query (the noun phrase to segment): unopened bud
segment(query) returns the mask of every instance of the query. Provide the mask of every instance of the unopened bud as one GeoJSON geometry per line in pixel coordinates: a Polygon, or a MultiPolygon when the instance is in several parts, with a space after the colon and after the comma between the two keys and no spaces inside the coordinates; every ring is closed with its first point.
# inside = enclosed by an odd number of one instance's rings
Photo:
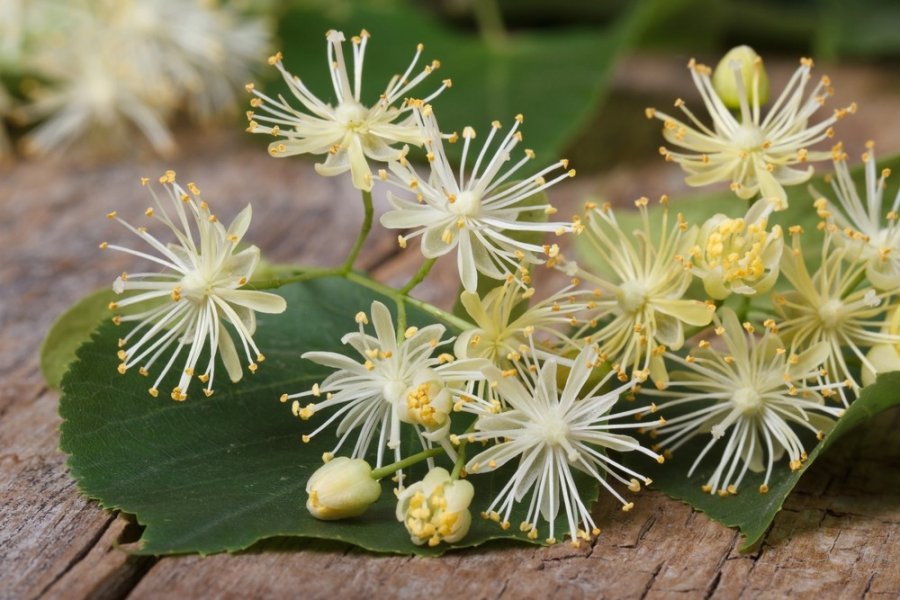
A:
{"type": "Polygon", "coordinates": [[[725,105],[729,108],[736,109],[740,107],[742,91],[748,102],[752,104],[754,96],[754,85],[756,85],[759,106],[768,102],[769,92],[768,78],[761,59],[752,48],[743,44],[730,50],[720,61],[714,71],[712,78],[713,87],[725,105]],[[736,74],[735,66],[740,69],[736,74]]]}
{"type": "Polygon", "coordinates": [[[324,520],[335,520],[358,516],[365,512],[371,504],[379,499],[381,492],[381,485],[371,477],[372,470],[369,464],[361,459],[352,459],[345,457],[338,457],[325,464],[313,473],[307,483],[306,490],[309,496],[306,505],[308,510],[314,517],[324,520]]]}

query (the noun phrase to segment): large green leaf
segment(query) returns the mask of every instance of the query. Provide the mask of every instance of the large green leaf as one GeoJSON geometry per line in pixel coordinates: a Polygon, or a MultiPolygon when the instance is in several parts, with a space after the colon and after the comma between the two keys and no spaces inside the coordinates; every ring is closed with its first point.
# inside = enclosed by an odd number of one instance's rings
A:
{"type": "Polygon", "coordinates": [[[776,465],[771,476],[768,493],[760,494],[757,490],[763,482],[763,473],[748,473],[738,494],[723,498],[703,492],[700,487],[710,477],[717,464],[713,456],[706,457],[690,479],[686,475],[693,461],[709,440],[704,434],[678,450],[672,458],[663,465],[649,468],[644,464],[639,465],[654,482],[653,487],[704,512],[711,518],[729,527],[739,528],[745,539],[740,551],[749,551],[758,545],[788,496],[803,475],[828,448],[847,432],[888,408],[900,405],[900,395],[896,392],[900,384],[900,371],[880,375],[875,383],[863,389],[859,397],[847,410],[821,442],[806,440],[805,445],[808,450],[815,444],[802,468],[796,471],[790,471],[786,459],[776,465]]]}
{"type": "MultiPolygon", "coordinates": [[[[117,375],[116,341],[121,331],[108,322],[81,349],[63,383],[61,448],[70,455],[68,464],[82,491],[106,507],[134,514],[146,528],[137,552],[148,554],[235,552],[267,537],[294,536],[339,540],[380,552],[436,554],[447,549],[415,547],[394,515],[395,498],[388,488],[363,517],[339,522],[323,522],[313,519],[305,509],[305,485],[310,473],[321,465],[321,455],[334,445],[333,430],[321,433],[308,444],[301,443],[301,435],[312,430],[316,422],[303,423],[293,418],[288,405],[279,402],[280,394],[308,389],[329,371],[299,358],[302,352],[312,350],[346,351],[339,341],[342,334],[357,327],[352,318],[377,298],[392,306],[390,299],[365,287],[338,277],[293,284],[280,289],[290,308],[281,316],[261,315],[255,338],[268,358],[256,374],[235,385],[222,381],[211,399],[198,393],[183,403],[147,395],[148,380],[133,373],[117,375]]],[[[476,488],[473,515],[485,510],[510,473],[506,471],[471,477],[476,488]]],[[[514,525],[508,531],[475,517],[470,533],[459,546],[473,546],[494,538],[526,540],[514,525]]],[[[410,307],[409,323],[419,325],[435,321],[432,316],[410,307]]],[[[596,499],[596,487],[582,486],[582,496],[588,503],[596,499]]],[[[524,518],[520,511],[510,519],[515,526],[524,518]]],[[[409,471],[412,481],[424,473],[421,469],[409,471]]],[[[560,519],[558,532],[567,529],[560,519]]]]}
{"type": "MultiPolygon", "coordinates": [[[[378,98],[393,75],[402,73],[411,60],[417,43],[425,43],[424,60],[440,59],[443,66],[410,94],[415,97],[425,97],[440,85],[440,79],[451,78],[454,86],[433,102],[443,131],[460,131],[469,124],[484,136],[495,119],[509,126],[515,114],[525,114],[525,144],[537,152],[539,162],[554,162],[572,137],[578,134],[600,102],[620,52],[627,47],[657,3],[647,2],[625,12],[609,29],[572,29],[510,34],[503,43],[488,44],[475,33],[452,29],[424,11],[419,3],[349,1],[324,5],[315,2],[287,12],[279,21],[286,69],[302,78],[311,91],[327,102],[335,102],[326,60],[324,32],[335,28],[355,36],[363,27],[373,34],[366,51],[362,101],[367,104],[378,98]]],[[[266,92],[287,90],[274,81],[265,85],[266,92]]],[[[458,152],[459,143],[447,149],[458,152]]]]}

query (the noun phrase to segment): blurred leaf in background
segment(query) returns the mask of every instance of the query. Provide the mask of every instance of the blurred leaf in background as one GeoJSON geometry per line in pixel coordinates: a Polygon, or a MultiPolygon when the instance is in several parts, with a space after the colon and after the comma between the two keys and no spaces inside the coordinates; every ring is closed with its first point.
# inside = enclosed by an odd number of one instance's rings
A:
{"type": "MultiPolygon", "coordinates": [[[[311,90],[328,102],[331,85],[326,61],[324,33],[337,28],[352,36],[365,27],[373,36],[366,53],[362,103],[371,103],[383,90],[390,78],[406,67],[418,43],[425,43],[423,61],[442,60],[442,65],[433,82],[427,79],[419,93],[424,94],[439,86],[439,79],[452,78],[454,87],[433,102],[443,130],[460,132],[466,124],[485,134],[492,120],[508,122],[518,113],[525,115],[525,145],[535,151],[542,162],[556,160],[572,138],[579,134],[604,99],[616,60],[629,45],[652,14],[657,1],[642,3],[616,11],[615,18],[602,28],[577,26],[530,31],[507,31],[498,24],[480,34],[472,30],[452,27],[416,3],[399,0],[372,2],[345,0],[341,2],[304,2],[292,7],[281,16],[279,30],[286,69],[303,79],[311,90]]],[[[287,93],[286,87],[273,81],[264,85],[266,93],[287,93]]]]}

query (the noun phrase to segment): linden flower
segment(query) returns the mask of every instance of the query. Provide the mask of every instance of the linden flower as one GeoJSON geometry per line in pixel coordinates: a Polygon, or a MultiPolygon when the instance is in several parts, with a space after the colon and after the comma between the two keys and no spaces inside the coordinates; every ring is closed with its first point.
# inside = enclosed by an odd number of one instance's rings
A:
{"type": "Polygon", "coordinates": [[[456,360],[448,353],[432,356],[435,349],[451,341],[440,341],[445,331],[444,325],[434,324],[421,328],[409,327],[399,343],[390,312],[384,304],[376,301],[371,304],[371,314],[376,336],[367,335],[364,328],[370,321],[362,311],[356,315],[359,331],[346,334],[341,343],[351,346],[362,358],[362,362],[334,352],[305,352],[303,358],[337,370],[309,391],[281,396],[282,403],[293,398],[292,413],[300,419],[307,420],[316,413],[334,407],[338,408],[328,419],[310,434],[303,437],[306,442],[339,419],[337,430],[339,441],[330,454],[338,452],[354,430],[360,430],[351,457],[363,458],[378,435],[376,468],[382,466],[385,446],[393,450],[395,461],[401,458],[401,422],[413,424],[424,448],[430,447],[431,442],[445,443],[449,426],[448,411],[463,391],[464,384],[483,379],[481,369],[489,363],[481,360],[456,360]],[[302,407],[299,398],[314,397],[314,402],[302,407]]]}
{"type": "Polygon", "coordinates": [[[692,279],[690,262],[684,257],[694,244],[697,233],[696,228],[689,228],[680,213],[675,224],[669,225],[668,199],[664,195],[662,222],[658,232],[651,230],[646,197],[636,201],[642,220],[642,227],[628,234],[623,230],[608,204],[600,208],[590,203],[583,236],[595,256],[595,263],[606,265],[607,273],[593,273],[577,268],[578,275],[595,287],[594,291],[597,316],[593,323],[604,321],[591,339],[600,346],[602,359],[610,362],[621,381],[629,379],[625,369],[631,369],[633,377],[643,381],[649,375],[657,386],[665,387],[667,376],[662,354],[668,349],[678,350],[684,343],[684,325],[705,326],[711,321],[715,307],[699,301],[682,298],[692,279]]]}
{"type": "Polygon", "coordinates": [[[592,308],[591,292],[573,291],[573,286],[568,286],[550,297],[530,305],[521,312],[517,311],[523,302],[528,302],[535,292],[534,288],[529,288],[523,292],[513,284],[506,283],[488,292],[483,299],[473,292],[462,292],[460,301],[477,326],[464,331],[457,337],[453,351],[459,357],[487,359],[500,368],[507,368],[520,357],[520,350],[531,335],[543,337],[542,344],[550,353],[562,354],[567,351],[580,350],[582,346],[565,330],[585,324],[575,316],[592,308]]]}
{"type": "Polygon", "coordinates": [[[177,239],[175,243],[164,244],[142,227],[132,227],[113,212],[107,216],[119,222],[147,243],[158,254],[153,254],[103,242],[100,247],[124,252],[147,260],[166,269],[162,272],[124,273],[116,279],[112,289],[118,294],[134,290],[139,293],[111,303],[110,308],[115,310],[137,305],[147,306],[142,312],[113,317],[114,323],[138,322],[119,342],[120,374],[140,364],[139,372],[146,377],[157,360],[175,347],[149,391],[156,398],[158,387],[186,347],[188,351],[178,383],[171,392],[172,400],[186,400],[189,385],[194,375],[205,384],[204,395],[212,396],[215,373],[215,356],[219,354],[231,380],[235,382],[242,378],[241,359],[225,323],[229,324],[237,335],[248,362],[248,369],[253,373],[264,359],[252,337],[256,327],[255,311],[281,314],[286,308],[285,300],[273,293],[239,289],[248,283],[259,260],[259,248],[252,246],[235,252],[251,221],[251,206],[247,206],[226,229],[211,212],[194,183],[188,183],[189,194],[175,182],[175,173],[169,170],[160,180],[167,192],[169,209],[150,188],[155,206],[147,209],[145,214],[167,226],[177,239]],[[209,350],[208,364],[200,371],[197,366],[205,347],[209,350]]]}
{"type": "Polygon", "coordinates": [[[783,245],[782,229],[777,225],[767,232],[768,218],[773,206],[761,201],[753,204],[743,218],[729,218],[722,214],[715,215],[706,221],[699,231],[698,243],[690,252],[693,264],[693,273],[702,279],[706,293],[714,299],[721,300],[733,293],[748,295],[768,292],[777,280],[783,245]]]}
{"type": "Polygon", "coordinates": [[[133,146],[135,130],[146,137],[156,151],[163,154],[174,151],[175,144],[166,122],[182,104],[203,119],[233,109],[239,85],[235,78],[246,79],[257,56],[268,46],[269,31],[262,21],[242,17],[226,6],[199,0],[121,0],[88,2],[35,2],[46,15],[28,34],[35,39],[25,67],[41,82],[28,88],[29,102],[16,111],[16,117],[28,123],[43,121],[24,139],[25,151],[40,154],[58,153],[76,143],[92,142],[106,150],[112,142],[133,146]]]}
{"type": "MultiPolygon", "coordinates": [[[[410,112],[411,108],[404,99],[398,108],[396,104],[441,64],[436,60],[409,79],[425,47],[420,43],[412,60],[405,72],[392,78],[377,102],[368,107],[361,103],[361,86],[365,51],[370,34],[365,30],[352,38],[353,64],[352,88],[342,45],[344,33],[332,30],[326,34],[328,63],[337,104],[333,106],[322,101],[311,93],[302,81],[284,68],[280,52],[269,58],[269,63],[280,71],[292,94],[302,105],[303,110],[296,109],[281,96],[274,100],[248,84],[247,89],[256,96],[251,102],[251,107],[261,109],[264,113],[248,112],[249,132],[268,134],[283,138],[270,144],[269,151],[272,156],[283,157],[301,154],[328,154],[325,162],[315,166],[320,175],[334,176],[350,170],[354,187],[368,192],[372,187],[372,174],[366,158],[384,163],[396,157],[398,151],[392,145],[399,143],[421,146],[422,137],[410,112]]],[[[441,87],[424,101],[430,101],[452,84],[449,79],[443,81],[441,87]]]]}
{"type": "Polygon", "coordinates": [[[765,117],[761,118],[759,82],[762,70],[761,60],[757,57],[749,91],[745,87],[741,61],[731,62],[740,106],[739,118],[733,115],[713,88],[710,68],[691,60],[688,66],[712,121],[711,127],[700,121],[680,98],[674,103],[688,119],[683,121],[651,108],[646,109],[647,118],[658,118],[664,122],[663,135],[668,142],[687,151],[683,153],[661,147],[660,151],[666,159],[677,162],[688,175],[685,182],[693,186],[701,186],[718,182],[729,182],[733,191],[741,198],[750,199],[759,193],[779,210],[787,207],[787,197],[784,187],[806,182],[815,170],[810,166],[801,169],[793,166],[830,158],[829,152],[809,150],[811,146],[833,136],[832,124],[856,110],[856,104],[837,110],[830,116],[814,124],[809,121],[832,93],[829,77],[824,77],[806,94],[813,62],[805,58],[765,117]]]}
{"type": "MultiPolygon", "coordinates": [[[[832,233],[827,231],[823,244],[821,265],[813,275],[808,272],[801,249],[798,228],[792,228],[792,248],[783,254],[781,270],[794,289],[774,296],[774,307],[784,319],[779,325],[783,337],[790,345],[792,352],[824,342],[829,351],[824,362],[829,380],[843,382],[857,394],[861,387],[848,365],[841,349],[848,348],[861,362],[864,369],[878,372],[864,355],[864,349],[875,345],[900,343],[900,335],[880,330],[891,307],[890,292],[879,292],[872,288],[858,285],[866,273],[866,264],[858,260],[850,248],[832,248],[832,233]]],[[[848,402],[843,386],[839,391],[842,402],[846,406],[848,402]]]]}
{"type": "Polygon", "coordinates": [[[437,467],[428,472],[423,480],[411,485],[400,493],[396,510],[396,518],[403,523],[416,546],[426,544],[433,548],[442,542],[453,543],[462,539],[467,533],[471,524],[470,504],[474,495],[474,488],[470,482],[458,479],[453,479],[445,469],[437,467]]]}
{"type": "Polygon", "coordinates": [[[552,359],[518,368],[522,379],[504,376],[494,368],[490,376],[496,383],[496,391],[509,408],[500,411],[496,404],[472,397],[461,405],[461,409],[478,415],[474,432],[466,436],[469,442],[494,442],[491,446],[469,460],[465,469],[472,474],[495,470],[518,457],[518,467],[483,514],[507,527],[514,505],[531,493],[526,519],[519,527],[532,539],[538,538],[537,523],[541,517],[550,525],[548,543],[555,543],[555,522],[562,507],[573,543],[599,533],[586,503],[581,499],[573,470],[580,471],[601,484],[621,502],[626,512],[633,507],[607,481],[606,474],[637,492],[642,482],[649,486],[650,480],[620,464],[608,456],[606,450],[641,452],[662,462],[663,458],[652,451],[644,448],[633,438],[613,431],[640,427],[635,423],[618,424],[611,421],[649,410],[645,408],[610,414],[610,410],[630,383],[607,392],[600,391],[612,375],[611,371],[587,391],[582,390],[599,361],[595,348],[588,346],[576,358],[560,395],[557,388],[557,361],[552,359]]]}
{"type": "Polygon", "coordinates": [[[835,177],[830,181],[838,202],[832,202],[826,197],[818,197],[815,204],[820,217],[837,226],[841,233],[834,238],[835,243],[858,248],[861,253],[861,259],[867,261],[866,278],[878,289],[889,291],[900,287],[900,223],[898,219],[900,208],[900,188],[886,216],[883,212],[883,199],[886,178],[890,175],[890,169],[883,169],[879,177],[876,168],[873,142],[868,142],[868,151],[862,155],[866,173],[866,198],[865,203],[859,196],[846,163],[846,155],[839,144],[834,150],[835,177]]]}
{"type": "Polygon", "coordinates": [[[672,354],[667,357],[688,370],[673,372],[669,388],[663,391],[648,390],[643,393],[666,398],[660,407],[667,412],[678,407],[688,411],[670,419],[654,432],[662,437],[658,445],[672,452],[695,436],[711,433],[712,437],[694,461],[686,476],[691,477],[703,459],[717,443],[728,435],[717,466],[703,487],[704,492],[725,496],[736,493],[748,470],[758,474],[765,470],[764,482],[758,487],[761,493],[767,492],[774,463],[787,453],[791,470],[799,469],[808,456],[795,428],[804,428],[814,432],[820,441],[844,410],[824,405],[823,396],[831,395],[836,384],[815,384],[820,375],[818,369],[829,353],[825,343],[814,344],[798,355],[788,353],[773,327],[762,337],[755,336],[753,327],[748,323],[741,325],[733,311],[724,307],[715,322],[724,349],[718,349],[708,341],[701,342],[699,350],[685,358],[672,354]]]}
{"type": "Polygon", "coordinates": [[[528,199],[574,174],[565,158],[518,182],[512,177],[536,155],[526,148],[523,158],[504,169],[515,148],[523,139],[519,129],[524,117],[517,115],[510,129],[491,154],[491,145],[502,125],[495,120],[470,172],[466,170],[466,158],[476,133],[471,127],[464,128],[462,157],[458,172],[454,172],[445,152],[439,127],[430,106],[425,105],[414,111],[424,133],[428,159],[431,169],[429,179],[423,179],[405,159],[391,163],[392,178],[385,171],[378,175],[396,186],[416,193],[413,199],[388,194],[393,209],[381,217],[382,226],[395,229],[415,229],[412,233],[398,237],[402,248],[412,238],[422,234],[421,252],[428,258],[437,258],[456,249],[459,274],[465,291],[476,292],[479,273],[495,279],[518,279],[524,283],[529,279],[524,264],[540,264],[539,254],[558,254],[557,246],[545,246],[515,238],[511,232],[564,232],[570,230],[571,223],[528,222],[527,215],[539,210],[551,215],[557,210],[549,204],[527,203],[528,199]],[[544,177],[559,169],[565,171],[548,181],[544,177]]]}

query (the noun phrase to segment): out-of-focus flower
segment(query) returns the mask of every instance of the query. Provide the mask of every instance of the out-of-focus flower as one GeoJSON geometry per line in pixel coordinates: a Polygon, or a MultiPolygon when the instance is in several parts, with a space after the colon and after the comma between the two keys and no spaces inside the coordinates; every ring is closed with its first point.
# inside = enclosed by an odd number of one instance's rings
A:
{"type": "Polygon", "coordinates": [[[664,387],[667,379],[663,354],[666,349],[678,350],[684,342],[684,324],[702,326],[710,323],[714,310],[712,305],[683,297],[692,279],[688,253],[697,238],[696,227],[689,227],[680,213],[675,223],[670,223],[668,201],[663,197],[663,217],[658,230],[651,228],[646,197],[635,202],[640,212],[642,227],[632,232],[624,231],[608,204],[598,208],[590,204],[583,234],[595,256],[594,264],[605,265],[605,272],[593,272],[580,268],[577,275],[595,288],[596,320],[600,326],[590,339],[599,345],[602,359],[609,362],[621,381],[629,380],[628,368],[632,371],[631,376],[641,380],[651,377],[657,386],[664,387]]]}
{"type": "Polygon", "coordinates": [[[702,341],[699,349],[684,358],[671,353],[667,357],[687,370],[672,372],[667,390],[644,390],[644,394],[666,398],[659,406],[664,411],[687,407],[687,412],[669,418],[654,431],[661,436],[658,446],[672,452],[697,435],[711,433],[710,440],[694,460],[687,476],[691,476],[711,449],[728,435],[717,466],[702,488],[706,493],[723,495],[736,494],[748,470],[758,473],[765,470],[764,481],[758,491],[767,492],[774,463],[787,453],[791,470],[799,469],[807,456],[802,443],[794,429],[798,427],[811,430],[821,439],[844,410],[825,405],[822,395],[830,395],[837,384],[818,384],[818,369],[828,356],[829,348],[821,341],[798,355],[787,352],[781,339],[771,330],[759,339],[749,323],[741,324],[732,310],[723,307],[720,320],[716,318],[716,330],[725,348],[717,348],[718,342],[702,341]]]}
{"type": "Polygon", "coordinates": [[[784,187],[805,182],[813,175],[814,167],[798,168],[794,166],[829,159],[830,152],[810,150],[813,145],[833,136],[833,123],[856,110],[856,105],[852,104],[815,123],[809,121],[832,93],[830,80],[826,75],[806,94],[813,62],[803,58],[799,67],[763,119],[761,115],[762,100],[760,68],[753,69],[750,90],[745,87],[742,62],[737,61],[731,64],[740,111],[739,117],[734,116],[712,86],[710,69],[691,60],[688,66],[712,121],[711,126],[700,121],[680,98],[674,103],[688,119],[683,121],[650,107],[646,111],[647,117],[663,120],[663,135],[668,142],[688,152],[673,152],[663,146],[660,151],[666,159],[677,162],[688,174],[686,181],[691,186],[701,186],[718,182],[729,182],[733,191],[741,198],[750,199],[759,193],[779,211],[787,206],[787,196],[784,187]]]}
{"type": "MultiPolygon", "coordinates": [[[[779,326],[782,337],[790,346],[791,353],[798,353],[824,341],[829,353],[824,361],[829,381],[842,382],[856,394],[861,387],[848,365],[842,350],[846,347],[861,361],[864,369],[875,370],[865,357],[864,350],[875,345],[900,343],[900,335],[882,331],[887,311],[891,308],[890,301],[891,292],[881,292],[861,284],[865,274],[866,265],[851,248],[833,248],[831,232],[827,232],[822,246],[821,265],[815,273],[810,275],[801,249],[799,228],[792,228],[792,247],[782,255],[781,271],[793,287],[792,291],[775,294],[773,298],[775,308],[783,319],[779,326]]],[[[839,394],[844,405],[849,405],[845,388],[840,387],[839,394]]]]}
{"type": "Polygon", "coordinates": [[[507,409],[477,397],[468,398],[460,409],[478,415],[474,432],[466,436],[469,442],[492,442],[491,446],[469,460],[465,468],[470,474],[492,471],[518,458],[518,464],[508,483],[504,485],[484,514],[507,528],[513,507],[530,493],[531,497],[525,521],[518,527],[532,539],[538,538],[538,522],[541,517],[549,524],[548,544],[556,542],[555,522],[561,509],[565,514],[572,543],[599,533],[586,502],[581,497],[573,471],[580,471],[598,482],[620,501],[626,511],[633,507],[607,481],[607,475],[636,491],[650,480],[615,461],[605,452],[610,449],[622,452],[639,451],[663,463],[663,457],[643,447],[634,438],[617,433],[624,429],[642,427],[639,423],[612,423],[616,419],[654,410],[646,407],[618,413],[610,413],[619,396],[631,385],[626,384],[610,391],[601,392],[612,372],[585,391],[585,386],[599,361],[595,347],[588,346],[578,354],[560,395],[557,386],[557,360],[536,361],[518,370],[522,379],[502,374],[494,368],[490,376],[507,409]]]}
{"type": "Polygon", "coordinates": [[[399,238],[402,248],[410,238],[422,235],[421,250],[426,257],[435,258],[456,250],[459,275],[466,291],[476,292],[479,273],[491,278],[528,281],[527,265],[542,263],[538,255],[558,252],[558,248],[516,237],[513,232],[556,232],[560,234],[571,229],[571,223],[528,221],[526,216],[535,212],[556,213],[555,207],[546,202],[536,203],[527,201],[553,185],[576,174],[574,170],[568,170],[568,160],[561,160],[526,178],[519,170],[536,157],[533,152],[526,149],[522,158],[506,168],[514,149],[523,139],[518,129],[524,118],[519,114],[507,133],[492,151],[491,146],[501,126],[497,120],[493,123],[471,171],[466,172],[466,158],[476,133],[471,127],[464,128],[462,157],[458,172],[454,171],[446,155],[439,127],[430,106],[425,105],[414,111],[424,133],[430,172],[428,179],[421,177],[405,158],[391,163],[391,177],[385,172],[379,174],[398,187],[415,193],[413,198],[403,198],[389,193],[389,201],[394,209],[381,216],[381,224],[389,228],[415,230],[399,238]],[[548,181],[544,178],[558,169],[563,171],[548,181]]]}
{"type": "Polygon", "coordinates": [[[74,144],[96,143],[102,150],[134,145],[134,131],[140,132],[160,154],[170,153],[175,147],[167,122],[182,106],[204,118],[233,109],[240,81],[246,80],[257,57],[265,53],[270,32],[261,20],[240,18],[232,9],[199,0],[112,1],[102,0],[67,3],[56,0],[37,0],[29,10],[48,13],[39,31],[29,33],[33,39],[23,69],[40,80],[27,87],[28,101],[13,112],[18,120],[39,125],[24,138],[24,151],[42,155],[62,152],[74,144]]]}
{"type": "Polygon", "coordinates": [[[783,245],[782,229],[777,225],[768,230],[768,218],[772,209],[771,205],[761,201],[752,205],[743,218],[729,218],[722,214],[717,214],[707,220],[700,229],[696,246],[691,249],[694,274],[702,279],[706,293],[714,299],[721,300],[733,293],[745,295],[761,294],[769,291],[777,280],[783,245]]]}
{"type": "MultiPolygon", "coordinates": [[[[343,43],[345,38],[342,32],[332,30],[327,33],[327,59],[337,103],[334,107],[313,95],[302,81],[284,68],[280,52],[270,58],[268,62],[279,70],[294,97],[303,109],[292,107],[283,97],[273,98],[259,91],[250,83],[246,88],[255,96],[251,101],[252,110],[247,113],[250,133],[263,133],[282,138],[269,144],[269,153],[277,158],[301,154],[327,155],[325,162],[316,165],[317,173],[327,176],[339,175],[349,170],[355,187],[361,190],[371,190],[373,180],[368,160],[386,162],[397,157],[396,144],[422,145],[422,135],[410,113],[411,107],[405,97],[441,64],[434,60],[410,79],[425,46],[419,44],[412,61],[402,76],[393,77],[378,100],[370,106],[362,105],[361,94],[362,76],[365,52],[370,34],[365,30],[351,39],[353,56],[352,82],[344,57],[343,43]]],[[[423,101],[430,101],[452,84],[444,79],[440,88],[423,101]]]]}
{"type": "Polygon", "coordinates": [[[883,169],[879,175],[876,170],[874,143],[869,142],[862,158],[865,165],[866,199],[862,200],[851,177],[846,161],[846,155],[840,145],[836,147],[833,154],[834,158],[835,176],[831,179],[832,188],[837,198],[837,203],[824,196],[818,197],[815,203],[819,216],[837,227],[833,240],[837,244],[858,248],[862,260],[867,261],[866,278],[878,289],[889,291],[900,289],[900,206],[900,189],[885,215],[883,199],[886,180],[890,173],[890,169],[883,169]]]}
{"type": "Polygon", "coordinates": [[[397,520],[402,522],[416,545],[428,544],[431,548],[443,542],[450,544],[459,541],[467,534],[471,524],[470,504],[474,495],[474,487],[468,481],[451,478],[450,474],[443,468],[437,467],[430,470],[422,481],[412,484],[400,493],[396,510],[397,520]]]}
{"type": "Polygon", "coordinates": [[[308,494],[307,508],[314,517],[323,520],[337,520],[362,515],[381,495],[381,485],[371,476],[372,470],[369,464],[361,459],[351,459],[343,456],[331,459],[313,473],[307,483],[306,490],[308,494]]]}
{"type": "Polygon", "coordinates": [[[164,184],[169,202],[161,201],[150,187],[155,206],[145,210],[147,216],[164,224],[176,238],[176,243],[164,244],[142,227],[133,227],[112,212],[107,216],[119,222],[144,241],[156,254],[149,253],[103,242],[101,248],[121,251],[149,261],[166,269],[161,272],[124,273],[116,279],[112,289],[119,294],[132,291],[139,292],[110,304],[112,311],[140,304],[146,306],[146,311],[113,317],[115,323],[138,322],[119,342],[120,374],[139,364],[141,375],[147,375],[154,364],[171,349],[171,354],[149,391],[152,396],[157,396],[159,386],[185,348],[189,350],[177,385],[171,392],[172,399],[180,401],[187,399],[188,386],[195,375],[205,384],[204,393],[212,396],[215,372],[215,358],[219,354],[232,382],[242,378],[241,359],[225,323],[229,323],[236,333],[248,361],[248,369],[253,373],[264,358],[252,338],[256,325],[255,312],[280,313],[286,309],[285,300],[278,295],[261,291],[239,289],[248,283],[259,260],[259,249],[252,245],[236,253],[236,249],[251,222],[251,206],[247,206],[226,229],[199,197],[199,189],[189,182],[187,191],[175,182],[175,173],[169,170],[159,181],[164,184]],[[209,348],[209,361],[201,373],[197,366],[205,346],[209,348]]]}
{"type": "Polygon", "coordinates": [[[483,299],[473,292],[463,292],[459,299],[476,326],[461,333],[455,342],[454,351],[457,356],[469,358],[484,358],[503,369],[509,368],[512,362],[518,360],[523,345],[528,345],[529,335],[539,338],[538,350],[561,355],[567,352],[580,350],[582,346],[571,333],[573,328],[586,325],[585,318],[593,304],[592,292],[576,290],[570,285],[547,298],[534,303],[522,309],[522,303],[528,302],[534,293],[534,288],[529,288],[523,292],[514,284],[506,283],[487,293],[483,299]]]}
{"type": "Polygon", "coordinates": [[[465,390],[465,385],[484,379],[481,369],[489,363],[480,359],[456,360],[449,352],[433,356],[434,350],[450,341],[440,341],[445,331],[444,325],[434,324],[421,328],[409,327],[399,343],[390,312],[384,304],[376,301],[371,304],[371,314],[375,337],[364,332],[369,317],[362,311],[355,316],[360,330],[343,335],[342,343],[350,345],[360,356],[362,363],[339,353],[318,351],[303,353],[303,358],[337,370],[309,391],[281,396],[283,402],[293,399],[292,411],[299,419],[306,420],[322,410],[337,407],[336,411],[314,431],[302,439],[307,441],[340,419],[337,431],[340,439],[332,452],[336,454],[354,430],[360,430],[352,454],[353,458],[364,457],[378,435],[376,468],[382,466],[385,447],[393,450],[395,460],[401,460],[400,428],[402,422],[414,424],[423,445],[445,440],[449,422],[446,408],[447,394],[454,403],[465,390]],[[302,407],[299,399],[313,397],[313,402],[302,407]]]}

